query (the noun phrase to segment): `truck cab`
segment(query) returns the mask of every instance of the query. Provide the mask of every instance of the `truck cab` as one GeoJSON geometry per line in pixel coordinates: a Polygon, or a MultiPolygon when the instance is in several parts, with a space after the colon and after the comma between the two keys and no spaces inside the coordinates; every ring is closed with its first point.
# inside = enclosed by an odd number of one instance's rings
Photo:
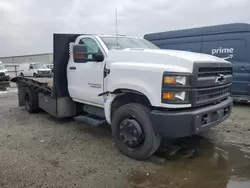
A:
{"type": "Polygon", "coordinates": [[[189,136],[199,133],[217,125],[229,117],[232,107],[232,99],[229,94],[232,81],[232,65],[228,61],[209,55],[189,52],[170,50],[163,50],[146,40],[140,38],[124,36],[54,34],[54,69],[53,86],[48,88],[49,83],[43,83],[39,80],[31,80],[21,77],[13,79],[19,85],[19,106],[25,105],[28,112],[34,112],[40,108],[59,118],[72,116],[77,120],[86,120],[91,124],[95,122],[106,122],[110,126],[116,144],[122,153],[134,159],[141,160],[150,156],[159,148],[162,138],[177,138],[189,136]]]}
{"type": "Polygon", "coordinates": [[[133,118],[133,114],[127,119],[120,120],[119,117],[124,115],[123,108],[133,110],[138,108],[138,112],[142,111],[150,114],[151,121],[154,122],[152,128],[162,135],[169,137],[177,137],[188,136],[199,132],[217,123],[218,119],[222,120],[230,113],[232,101],[229,95],[230,86],[232,81],[232,68],[230,63],[222,59],[207,55],[195,53],[166,50],[162,50],[146,40],[132,37],[116,36],[100,36],[84,35],[78,37],[75,42],[70,45],[70,55],[67,70],[67,74],[69,95],[76,102],[104,108],[106,120],[111,124],[115,121],[115,132],[123,132],[122,128],[130,130],[130,128],[122,124],[131,124],[131,130],[137,132],[143,131],[143,127],[137,129],[137,124],[133,118]],[[117,121],[114,114],[119,108],[121,111],[117,121]],[[134,107],[136,103],[144,106],[134,107]],[[203,113],[204,109],[211,111],[207,113],[203,113]],[[214,111],[218,106],[220,111],[214,111]],[[171,126],[170,122],[176,122],[171,126]],[[218,116],[213,114],[218,112],[218,116]]]}

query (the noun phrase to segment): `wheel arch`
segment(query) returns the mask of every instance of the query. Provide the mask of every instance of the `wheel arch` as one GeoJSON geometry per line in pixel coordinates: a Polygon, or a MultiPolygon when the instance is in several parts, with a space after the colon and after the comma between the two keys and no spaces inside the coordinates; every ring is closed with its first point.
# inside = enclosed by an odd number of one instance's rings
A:
{"type": "Polygon", "coordinates": [[[112,96],[106,101],[105,106],[105,112],[107,120],[111,125],[113,115],[116,110],[123,105],[130,103],[138,103],[146,106],[150,109],[152,105],[148,97],[143,93],[142,92],[131,89],[128,89],[121,88],[114,90],[110,96],[112,96]]]}

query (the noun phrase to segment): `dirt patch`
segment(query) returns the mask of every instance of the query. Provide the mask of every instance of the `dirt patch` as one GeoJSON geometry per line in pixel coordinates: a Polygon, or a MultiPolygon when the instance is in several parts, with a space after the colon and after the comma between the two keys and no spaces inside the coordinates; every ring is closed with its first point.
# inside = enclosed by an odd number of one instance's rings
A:
{"type": "Polygon", "coordinates": [[[69,119],[58,120],[45,113],[33,114],[28,114],[24,108],[18,107],[17,92],[6,93],[0,94],[0,187],[9,188],[32,187],[58,187],[62,188],[77,187],[93,187],[97,188],[106,187],[110,188],[115,187],[123,188],[128,187],[190,187],[199,179],[216,188],[223,187],[227,185],[234,186],[235,182],[238,187],[242,186],[236,182],[247,183],[249,171],[246,168],[248,154],[246,154],[241,150],[249,151],[249,145],[244,143],[250,143],[250,125],[248,125],[250,118],[249,114],[250,110],[250,106],[234,106],[232,117],[219,126],[204,134],[211,142],[205,139],[208,144],[203,144],[195,146],[199,154],[194,157],[182,154],[171,160],[161,156],[156,155],[143,162],[133,160],[119,153],[115,145],[110,132],[108,128],[95,128],[85,125],[77,123],[69,119]],[[228,160],[237,153],[242,157],[235,158],[243,162],[235,166],[237,160],[228,160]],[[228,145],[228,143],[238,146],[234,149],[220,147],[221,143],[228,145]],[[223,176],[223,182],[217,179],[220,174],[223,176]],[[240,173],[236,173],[236,169],[239,169],[240,173]],[[230,151],[231,155],[226,153],[230,151]]]}

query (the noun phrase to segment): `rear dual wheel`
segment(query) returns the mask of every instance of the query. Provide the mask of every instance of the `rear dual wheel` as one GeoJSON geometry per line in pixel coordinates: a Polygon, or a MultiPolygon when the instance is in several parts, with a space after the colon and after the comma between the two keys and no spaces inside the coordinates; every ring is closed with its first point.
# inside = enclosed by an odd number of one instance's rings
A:
{"type": "Polygon", "coordinates": [[[30,113],[35,113],[39,111],[38,96],[36,92],[28,88],[26,92],[25,99],[25,106],[26,110],[30,113]]]}
{"type": "Polygon", "coordinates": [[[111,127],[113,136],[116,144],[121,152],[121,153],[137,160],[143,160],[152,155],[159,147],[161,140],[160,136],[154,132],[152,123],[150,117],[150,110],[146,106],[139,104],[127,104],[120,107],[114,114],[111,127]]]}

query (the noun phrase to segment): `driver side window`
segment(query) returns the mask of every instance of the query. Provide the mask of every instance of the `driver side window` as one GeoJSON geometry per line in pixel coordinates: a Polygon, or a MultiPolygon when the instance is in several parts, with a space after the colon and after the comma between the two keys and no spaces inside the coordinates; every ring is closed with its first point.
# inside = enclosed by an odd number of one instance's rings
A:
{"type": "Polygon", "coordinates": [[[101,50],[100,50],[98,45],[95,40],[94,40],[90,38],[84,38],[80,40],[79,44],[81,44],[85,46],[87,50],[88,53],[90,53],[87,58],[89,60],[87,61],[92,61],[93,59],[93,55],[91,54],[96,54],[101,52],[101,50]]]}

